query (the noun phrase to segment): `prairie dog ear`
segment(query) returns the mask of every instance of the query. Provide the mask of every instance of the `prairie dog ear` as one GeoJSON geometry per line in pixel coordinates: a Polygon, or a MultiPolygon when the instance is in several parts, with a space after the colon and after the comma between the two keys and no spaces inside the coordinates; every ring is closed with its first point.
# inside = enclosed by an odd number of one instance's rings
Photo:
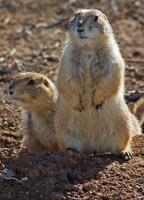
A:
{"type": "Polygon", "coordinates": [[[71,22],[74,18],[75,20],[75,16],[71,16],[73,17],[70,17],[69,22],[71,22]]]}
{"type": "Polygon", "coordinates": [[[76,15],[75,15],[71,17],[70,16],[69,23],[69,24],[75,21],[76,17],[76,15]]]}
{"type": "Polygon", "coordinates": [[[104,19],[108,22],[108,20],[105,14],[103,14],[104,19]]]}
{"type": "Polygon", "coordinates": [[[46,78],[43,80],[43,84],[47,87],[49,87],[49,83],[47,79],[46,78]]]}

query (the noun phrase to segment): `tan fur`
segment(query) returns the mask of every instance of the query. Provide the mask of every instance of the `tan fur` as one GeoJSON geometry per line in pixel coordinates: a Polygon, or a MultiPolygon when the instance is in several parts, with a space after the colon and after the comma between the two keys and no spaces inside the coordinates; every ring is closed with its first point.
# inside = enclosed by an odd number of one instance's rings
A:
{"type": "Polygon", "coordinates": [[[139,124],[135,117],[130,112],[124,100],[124,78],[125,64],[122,58],[117,44],[114,38],[111,27],[105,15],[101,12],[97,10],[80,10],[75,15],[71,22],[66,44],[61,60],[57,81],[57,85],[59,93],[58,102],[58,107],[56,117],[56,130],[60,148],[72,148],[82,153],[91,153],[95,152],[100,153],[111,152],[115,154],[118,154],[122,152],[128,152],[130,149],[130,142],[133,135],[141,134],[141,129],[139,124]],[[94,16],[98,16],[98,20],[94,21],[94,16]],[[83,30],[78,32],[77,29],[83,30]]]}
{"type": "Polygon", "coordinates": [[[134,109],[134,113],[141,122],[144,122],[144,97],[142,97],[142,99],[141,97],[135,105],[134,109]]]}
{"type": "Polygon", "coordinates": [[[54,117],[56,109],[57,91],[54,85],[48,78],[41,74],[35,73],[30,73],[22,73],[17,76],[14,80],[9,87],[9,92],[10,96],[18,106],[22,107],[22,111],[21,114],[22,118],[21,131],[23,138],[22,145],[33,150],[34,151],[39,152],[50,151],[54,151],[58,150],[58,147],[55,136],[54,121],[54,117]],[[33,85],[29,85],[30,80],[36,81],[33,85]]]}

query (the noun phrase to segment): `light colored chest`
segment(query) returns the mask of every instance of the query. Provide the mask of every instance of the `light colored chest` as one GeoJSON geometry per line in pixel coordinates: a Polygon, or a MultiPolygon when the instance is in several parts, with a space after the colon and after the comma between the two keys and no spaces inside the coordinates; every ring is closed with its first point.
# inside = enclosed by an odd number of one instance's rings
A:
{"type": "Polygon", "coordinates": [[[75,62],[75,55],[71,61],[70,72],[72,76],[75,80],[83,80],[81,81],[86,82],[88,81],[90,83],[89,81],[97,80],[101,79],[101,78],[105,72],[105,70],[107,67],[103,61],[101,60],[100,56],[95,53],[97,52],[86,50],[85,50],[76,56],[80,56],[77,58],[78,62],[75,62]]]}

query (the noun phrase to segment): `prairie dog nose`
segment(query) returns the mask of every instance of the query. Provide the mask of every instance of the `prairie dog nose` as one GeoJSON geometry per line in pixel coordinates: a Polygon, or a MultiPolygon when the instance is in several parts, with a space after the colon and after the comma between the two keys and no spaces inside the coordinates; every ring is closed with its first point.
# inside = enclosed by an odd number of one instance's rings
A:
{"type": "Polygon", "coordinates": [[[9,85],[11,86],[8,87],[8,91],[11,96],[14,92],[13,83],[9,85]]]}
{"type": "Polygon", "coordinates": [[[77,28],[77,32],[82,33],[80,32],[84,32],[84,28],[77,28]]]}

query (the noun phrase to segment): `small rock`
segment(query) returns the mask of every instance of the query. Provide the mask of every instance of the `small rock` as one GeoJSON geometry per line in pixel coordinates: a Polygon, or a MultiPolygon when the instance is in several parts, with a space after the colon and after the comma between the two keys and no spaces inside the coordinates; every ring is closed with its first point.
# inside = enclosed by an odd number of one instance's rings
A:
{"type": "Polygon", "coordinates": [[[91,184],[86,184],[83,186],[83,190],[87,192],[88,191],[92,188],[91,184]]]}
{"type": "Polygon", "coordinates": [[[105,174],[101,171],[100,171],[96,174],[100,177],[101,177],[105,174]]]}
{"type": "Polygon", "coordinates": [[[12,161],[17,161],[18,157],[18,155],[12,155],[11,158],[12,161]]]}
{"type": "Polygon", "coordinates": [[[30,28],[25,28],[24,31],[25,34],[30,35],[32,34],[32,27],[28,27],[30,28]]]}
{"type": "Polygon", "coordinates": [[[78,192],[80,188],[76,185],[73,185],[72,190],[76,191],[77,192],[78,192]]]}
{"type": "Polygon", "coordinates": [[[29,179],[27,177],[23,177],[21,180],[23,182],[25,182],[29,179]]]}
{"type": "Polygon", "coordinates": [[[2,62],[6,59],[4,57],[0,57],[0,62],[2,62]]]}
{"type": "Polygon", "coordinates": [[[44,28],[47,28],[48,26],[48,24],[43,22],[41,23],[37,23],[35,26],[35,28],[42,28],[40,27],[44,28]]]}
{"type": "Polygon", "coordinates": [[[138,51],[135,51],[133,52],[133,56],[137,57],[135,56],[140,56],[142,54],[138,51]]]}
{"type": "Polygon", "coordinates": [[[138,7],[139,7],[141,3],[139,2],[141,1],[135,1],[135,6],[138,7]]]}

